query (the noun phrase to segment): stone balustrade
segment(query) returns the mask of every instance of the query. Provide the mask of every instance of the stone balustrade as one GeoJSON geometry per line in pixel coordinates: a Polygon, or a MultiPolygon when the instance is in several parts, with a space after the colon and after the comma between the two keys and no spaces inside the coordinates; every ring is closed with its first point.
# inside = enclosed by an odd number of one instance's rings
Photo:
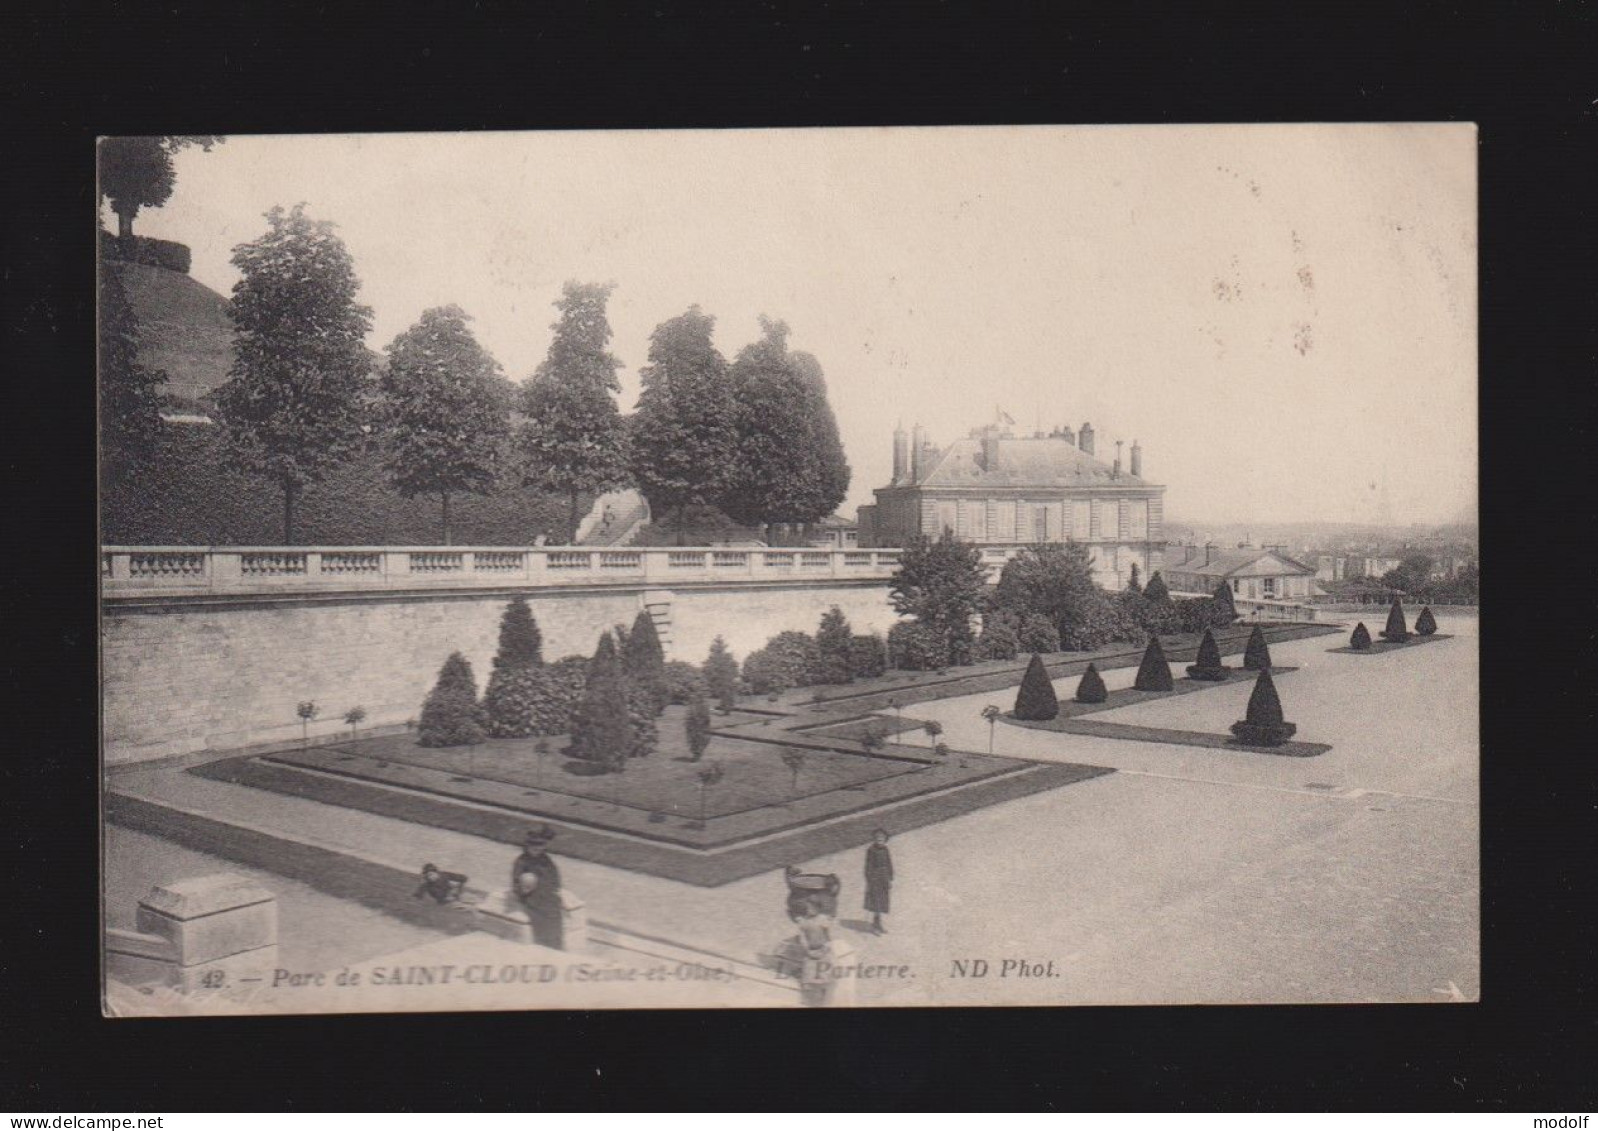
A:
{"type": "Polygon", "coordinates": [[[188,547],[104,547],[100,569],[103,597],[113,601],[152,595],[239,595],[302,592],[570,587],[752,583],[815,579],[887,581],[898,567],[899,550],[785,548],[375,547],[188,547]]]}

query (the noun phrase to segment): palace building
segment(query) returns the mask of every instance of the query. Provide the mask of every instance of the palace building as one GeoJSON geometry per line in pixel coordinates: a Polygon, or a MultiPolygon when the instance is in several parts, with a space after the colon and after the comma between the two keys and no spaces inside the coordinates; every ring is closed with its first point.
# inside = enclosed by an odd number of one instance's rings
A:
{"type": "Polygon", "coordinates": [[[875,490],[876,504],[859,507],[860,546],[896,546],[917,535],[936,536],[946,530],[985,547],[1001,548],[1036,542],[1076,541],[1088,545],[1097,583],[1106,588],[1124,588],[1135,563],[1144,581],[1163,564],[1163,487],[1143,478],[1142,447],[1133,441],[1129,467],[1123,467],[1119,440],[1112,463],[1096,458],[1094,428],[1087,422],[1075,433],[1068,427],[1022,436],[1014,435],[1011,418],[1000,414],[999,419],[942,448],[932,443],[919,423],[908,436],[901,425],[894,433],[892,482],[875,490]]]}

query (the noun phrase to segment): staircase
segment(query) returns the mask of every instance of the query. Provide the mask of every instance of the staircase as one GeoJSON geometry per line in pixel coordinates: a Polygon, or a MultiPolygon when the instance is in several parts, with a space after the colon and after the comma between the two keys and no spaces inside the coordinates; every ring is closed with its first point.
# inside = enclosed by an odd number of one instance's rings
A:
{"type": "Polygon", "coordinates": [[[650,521],[650,511],[647,503],[637,490],[627,489],[607,493],[597,498],[588,513],[579,524],[575,542],[585,546],[622,546],[628,544],[640,528],[650,521]],[[610,522],[604,521],[608,510],[610,522]]]}
{"type": "Polygon", "coordinates": [[[673,593],[665,590],[653,590],[641,594],[644,609],[649,612],[666,658],[672,659],[672,605],[673,593]]]}

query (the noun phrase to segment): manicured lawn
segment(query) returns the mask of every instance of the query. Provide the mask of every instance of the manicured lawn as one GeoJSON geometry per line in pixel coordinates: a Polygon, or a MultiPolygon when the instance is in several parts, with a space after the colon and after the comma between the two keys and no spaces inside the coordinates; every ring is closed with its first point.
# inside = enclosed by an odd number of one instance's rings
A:
{"type": "Polygon", "coordinates": [[[697,773],[713,763],[721,768],[723,779],[705,791],[705,816],[713,818],[764,808],[912,771],[914,764],[806,749],[797,778],[783,762],[780,747],[714,734],[701,762],[692,763],[683,734],[683,707],[669,707],[659,721],[660,745],[652,755],[630,760],[621,774],[598,774],[593,763],[564,756],[565,737],[549,738],[550,753],[535,753],[536,738],[492,739],[476,747],[429,748],[420,746],[413,734],[391,735],[310,750],[319,769],[345,773],[360,767],[362,776],[378,776],[385,763],[425,768],[484,783],[499,783],[527,790],[599,801],[672,817],[699,818],[700,788],[697,773]]]}

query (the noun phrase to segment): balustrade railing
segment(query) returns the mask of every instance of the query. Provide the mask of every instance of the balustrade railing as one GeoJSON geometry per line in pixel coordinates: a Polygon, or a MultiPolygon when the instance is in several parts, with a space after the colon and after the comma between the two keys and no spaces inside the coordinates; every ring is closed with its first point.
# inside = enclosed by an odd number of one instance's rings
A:
{"type": "Polygon", "coordinates": [[[900,561],[898,550],[749,549],[658,547],[614,549],[467,547],[436,548],[342,547],[105,547],[101,553],[100,572],[106,597],[133,597],[145,592],[227,593],[496,587],[509,585],[568,586],[663,583],[672,585],[795,580],[831,576],[857,581],[886,580],[900,561]]]}

